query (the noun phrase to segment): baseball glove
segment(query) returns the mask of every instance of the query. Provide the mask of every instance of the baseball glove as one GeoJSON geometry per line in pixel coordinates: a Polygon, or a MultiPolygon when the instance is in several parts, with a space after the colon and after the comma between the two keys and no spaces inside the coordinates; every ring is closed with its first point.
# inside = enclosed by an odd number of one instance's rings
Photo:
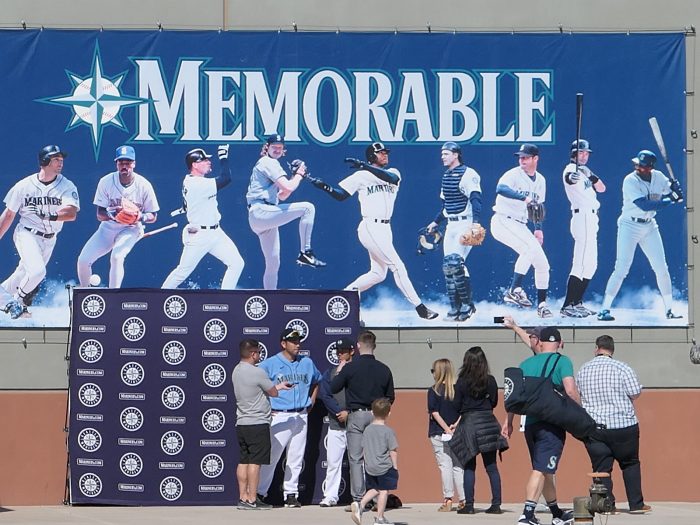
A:
{"type": "Polygon", "coordinates": [[[141,215],[140,211],[136,205],[131,201],[123,196],[122,198],[121,207],[115,215],[114,220],[120,223],[120,224],[131,225],[135,223],[140,219],[141,215]]]}
{"type": "Polygon", "coordinates": [[[545,218],[545,209],[544,204],[535,201],[531,201],[527,206],[528,220],[536,224],[542,223],[545,218]]]}
{"type": "Polygon", "coordinates": [[[468,231],[461,235],[459,241],[461,245],[466,246],[478,246],[482,244],[485,238],[487,232],[485,228],[479,224],[474,223],[468,231]]]}
{"type": "Polygon", "coordinates": [[[296,175],[299,170],[303,167],[305,167],[305,163],[303,160],[299,159],[295,159],[289,164],[289,168],[293,176],[296,175]]]}

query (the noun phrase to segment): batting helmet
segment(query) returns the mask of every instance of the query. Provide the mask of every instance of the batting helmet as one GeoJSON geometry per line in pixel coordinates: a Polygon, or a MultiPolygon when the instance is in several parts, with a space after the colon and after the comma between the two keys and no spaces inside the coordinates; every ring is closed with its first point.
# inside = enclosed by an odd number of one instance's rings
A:
{"type": "Polygon", "coordinates": [[[573,141],[571,147],[571,157],[574,158],[578,152],[582,152],[580,151],[592,153],[593,150],[590,149],[590,145],[588,141],[584,139],[581,139],[577,141],[573,141]]]}
{"type": "Polygon", "coordinates": [[[186,165],[189,171],[194,163],[203,160],[211,158],[211,155],[206,154],[204,150],[200,148],[195,149],[191,150],[186,154],[185,159],[186,165]]]}
{"type": "Polygon", "coordinates": [[[631,160],[636,165],[644,167],[648,167],[653,168],[657,160],[656,155],[652,152],[648,150],[641,150],[636,157],[631,160]]]}
{"type": "Polygon", "coordinates": [[[38,159],[39,165],[43,167],[48,165],[53,157],[59,155],[63,158],[65,158],[68,156],[66,152],[62,151],[58,145],[47,145],[40,150],[38,154],[38,159]]]}
{"type": "Polygon", "coordinates": [[[390,149],[386,147],[383,143],[379,142],[375,142],[368,146],[365,151],[365,155],[368,162],[373,162],[377,160],[376,154],[383,151],[389,153],[390,149]]]}

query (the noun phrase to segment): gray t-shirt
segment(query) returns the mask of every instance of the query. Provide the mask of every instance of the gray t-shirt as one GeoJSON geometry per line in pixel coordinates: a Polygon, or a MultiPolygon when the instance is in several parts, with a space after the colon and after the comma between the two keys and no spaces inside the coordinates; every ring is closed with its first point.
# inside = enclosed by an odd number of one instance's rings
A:
{"type": "Polygon", "coordinates": [[[390,427],[380,424],[369,424],[363,432],[362,444],[364,455],[364,461],[365,471],[372,476],[379,476],[385,474],[393,465],[389,452],[398,448],[398,443],[394,432],[390,427]]]}
{"type": "Polygon", "coordinates": [[[271,406],[266,391],[274,386],[264,370],[245,362],[240,362],[233,370],[232,379],[237,405],[237,419],[236,426],[241,426],[271,423],[271,406]]]}

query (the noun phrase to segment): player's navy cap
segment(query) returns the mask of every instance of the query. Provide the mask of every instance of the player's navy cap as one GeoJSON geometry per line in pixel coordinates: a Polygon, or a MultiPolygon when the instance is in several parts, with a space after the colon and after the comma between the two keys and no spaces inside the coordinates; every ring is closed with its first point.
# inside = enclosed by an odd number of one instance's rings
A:
{"type": "Polygon", "coordinates": [[[526,157],[539,156],[539,148],[535,145],[526,143],[521,145],[518,151],[513,154],[520,157],[526,157]]]}
{"type": "Polygon", "coordinates": [[[350,351],[355,349],[355,344],[352,339],[346,337],[342,337],[335,342],[335,346],[336,352],[346,351],[350,351]]]}
{"type": "Polygon", "coordinates": [[[284,138],[282,135],[278,134],[274,134],[267,137],[266,142],[269,145],[277,143],[280,143],[284,145],[284,138]]]}
{"type": "Polygon", "coordinates": [[[548,326],[541,329],[540,335],[540,340],[543,342],[561,342],[561,335],[558,329],[554,327],[548,326]]]}
{"type": "Polygon", "coordinates": [[[533,335],[539,339],[541,339],[541,337],[542,327],[532,327],[526,329],[526,333],[529,335],[533,335]]]}
{"type": "Polygon", "coordinates": [[[300,332],[292,328],[286,328],[281,332],[280,337],[280,341],[298,341],[302,338],[300,332]]]}
{"type": "Polygon", "coordinates": [[[443,144],[441,150],[446,150],[450,151],[454,153],[461,153],[462,151],[461,147],[456,143],[454,142],[448,141],[443,144]]]}
{"type": "Polygon", "coordinates": [[[571,146],[572,152],[576,151],[580,151],[592,153],[594,151],[590,149],[590,145],[589,141],[584,139],[581,139],[577,141],[573,141],[571,146]]]}
{"type": "Polygon", "coordinates": [[[124,145],[117,148],[114,161],[117,161],[121,159],[125,159],[135,161],[135,151],[133,147],[124,145]]]}
{"type": "Polygon", "coordinates": [[[645,167],[654,167],[657,159],[654,153],[648,150],[641,150],[635,158],[631,159],[634,164],[645,167]]]}

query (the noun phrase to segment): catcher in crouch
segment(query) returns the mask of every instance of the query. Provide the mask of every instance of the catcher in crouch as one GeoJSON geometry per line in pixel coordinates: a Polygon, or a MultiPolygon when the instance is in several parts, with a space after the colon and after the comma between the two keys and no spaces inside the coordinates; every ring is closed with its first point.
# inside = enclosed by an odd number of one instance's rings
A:
{"type": "Polygon", "coordinates": [[[442,203],[442,207],[434,220],[425,228],[430,232],[436,230],[442,221],[448,221],[443,242],[444,250],[443,269],[450,308],[444,320],[465,321],[472,317],[477,312],[472,297],[470,277],[465,263],[472,246],[482,244],[486,231],[480,224],[482,201],[479,173],[463,163],[461,146],[453,142],[446,142],[441,149],[441,158],[446,170],[442,176],[440,196],[442,203]]]}
{"type": "Polygon", "coordinates": [[[136,163],[134,147],[124,145],[117,148],[115,160],[117,170],[102,177],[98,183],[94,201],[97,211],[97,220],[101,222],[97,230],[86,243],[78,258],[77,269],[80,286],[85,287],[89,286],[93,263],[99,258],[111,251],[109,282],[109,288],[120,288],[124,277],[124,260],[144,233],[143,223],[151,223],[156,221],[159,207],[155,193],[150,182],[134,171],[136,163]]]}

